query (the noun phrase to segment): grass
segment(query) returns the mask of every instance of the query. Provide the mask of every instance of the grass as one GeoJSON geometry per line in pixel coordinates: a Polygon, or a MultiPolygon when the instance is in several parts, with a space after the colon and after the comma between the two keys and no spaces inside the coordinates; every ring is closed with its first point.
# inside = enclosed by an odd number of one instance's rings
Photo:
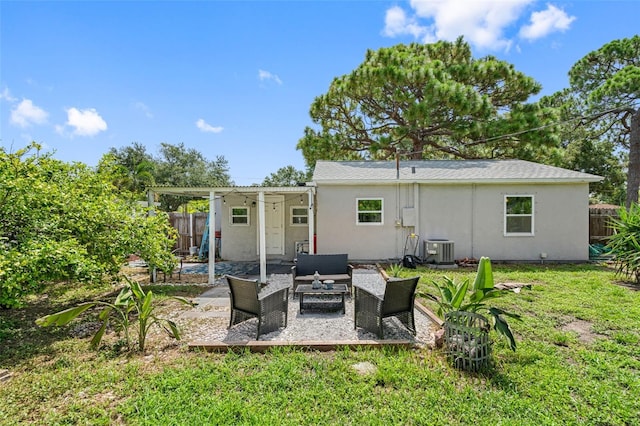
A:
{"type": "MultiPolygon", "coordinates": [[[[47,297],[34,298],[22,309],[0,311],[0,367],[10,370],[12,378],[0,384],[0,424],[372,424],[464,424],[493,425],[584,424],[637,425],[640,414],[640,292],[637,287],[622,285],[611,269],[594,265],[494,265],[495,281],[532,283],[531,289],[496,300],[496,305],[522,315],[523,321],[510,321],[519,346],[515,353],[492,332],[494,361],[491,370],[481,374],[471,374],[452,369],[440,352],[427,349],[411,350],[341,350],[325,353],[280,348],[260,355],[246,352],[221,354],[188,352],[183,345],[160,340],[154,342],[146,354],[121,354],[115,337],[99,352],[88,351],[88,338],[71,338],[68,329],[40,329],[33,324],[34,318],[110,290],[98,288],[83,292],[63,286],[53,287],[47,297]],[[366,362],[376,367],[373,373],[361,374],[353,366],[366,362]]],[[[443,273],[461,278],[474,274],[474,270],[440,271],[422,269],[402,272],[422,275],[419,292],[431,291],[429,281],[440,279],[443,273]]],[[[202,287],[157,287],[153,294],[194,296],[202,292],[202,287]]]]}

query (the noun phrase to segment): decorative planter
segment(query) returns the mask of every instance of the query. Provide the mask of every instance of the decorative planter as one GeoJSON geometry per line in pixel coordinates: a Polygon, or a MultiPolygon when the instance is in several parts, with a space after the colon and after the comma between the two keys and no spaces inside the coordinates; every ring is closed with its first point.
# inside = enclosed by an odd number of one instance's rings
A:
{"type": "Polygon", "coordinates": [[[483,316],[472,312],[460,311],[455,311],[445,314],[444,331],[444,348],[448,356],[454,367],[469,371],[477,371],[488,367],[490,359],[490,346],[489,335],[490,325],[488,320],[483,316]]]}

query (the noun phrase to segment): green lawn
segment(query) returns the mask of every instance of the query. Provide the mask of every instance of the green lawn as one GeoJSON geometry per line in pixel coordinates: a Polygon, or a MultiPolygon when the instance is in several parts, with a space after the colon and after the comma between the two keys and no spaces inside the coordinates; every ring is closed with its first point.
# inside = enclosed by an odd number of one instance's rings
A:
{"type": "MultiPolygon", "coordinates": [[[[594,265],[493,265],[496,282],[530,282],[533,288],[496,300],[496,305],[523,316],[523,322],[509,321],[519,346],[515,353],[492,332],[494,366],[483,374],[463,373],[450,367],[441,352],[428,350],[343,350],[325,353],[280,349],[263,354],[239,353],[216,354],[188,352],[182,343],[174,346],[169,340],[152,345],[147,354],[122,355],[114,341],[100,352],[88,351],[88,338],[69,338],[69,329],[40,329],[32,323],[36,317],[59,309],[81,298],[94,297],[105,289],[68,292],[60,285],[50,291],[47,298],[35,298],[21,310],[0,311],[0,368],[11,370],[12,378],[0,384],[0,424],[269,424],[428,424],[525,425],[572,424],[629,425],[640,424],[640,290],[620,282],[610,269],[594,265]],[[371,374],[359,374],[352,366],[366,361],[377,368],[371,374]]],[[[420,292],[430,289],[429,282],[445,274],[458,276],[473,275],[474,271],[445,271],[421,270],[420,292]]],[[[182,295],[197,295],[202,289],[187,287],[179,290],[182,295]]],[[[162,288],[160,293],[173,294],[173,289],[162,288]]]]}

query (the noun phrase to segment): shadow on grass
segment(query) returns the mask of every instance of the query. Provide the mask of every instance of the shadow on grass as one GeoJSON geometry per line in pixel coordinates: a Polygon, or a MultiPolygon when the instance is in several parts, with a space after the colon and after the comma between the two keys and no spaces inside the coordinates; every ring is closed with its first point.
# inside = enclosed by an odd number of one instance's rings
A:
{"type": "MultiPolygon", "coordinates": [[[[21,308],[0,308],[0,365],[9,369],[42,356],[53,355],[57,351],[51,348],[55,343],[67,340],[80,339],[88,348],[90,338],[95,332],[99,313],[103,307],[92,308],[66,326],[39,327],[35,322],[37,318],[73,307],[81,303],[99,300],[113,302],[121,288],[107,285],[94,286],[64,283],[48,284],[40,295],[28,297],[21,308]]],[[[179,286],[161,285],[145,285],[145,291],[151,289],[159,299],[165,296],[195,297],[203,291],[202,285],[183,285],[179,286]]],[[[119,352],[123,349],[122,342],[116,341],[113,348],[107,348],[107,352],[119,352]]]]}

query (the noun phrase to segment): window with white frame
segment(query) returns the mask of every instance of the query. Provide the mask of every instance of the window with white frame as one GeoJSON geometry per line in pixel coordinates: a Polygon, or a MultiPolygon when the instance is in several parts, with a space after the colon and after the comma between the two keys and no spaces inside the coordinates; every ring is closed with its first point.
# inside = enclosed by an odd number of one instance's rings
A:
{"type": "Polygon", "coordinates": [[[230,207],[230,221],[231,225],[239,225],[244,226],[249,225],[249,207],[230,207]]]}
{"type": "Polygon", "coordinates": [[[357,198],[357,225],[379,225],[383,224],[383,198],[357,198]]]}
{"type": "Polygon", "coordinates": [[[290,210],[291,226],[304,226],[308,225],[308,207],[298,207],[292,206],[290,210]]]}
{"type": "Polygon", "coordinates": [[[505,225],[504,231],[505,235],[534,235],[534,199],[533,195],[505,195],[504,201],[505,225]]]}

